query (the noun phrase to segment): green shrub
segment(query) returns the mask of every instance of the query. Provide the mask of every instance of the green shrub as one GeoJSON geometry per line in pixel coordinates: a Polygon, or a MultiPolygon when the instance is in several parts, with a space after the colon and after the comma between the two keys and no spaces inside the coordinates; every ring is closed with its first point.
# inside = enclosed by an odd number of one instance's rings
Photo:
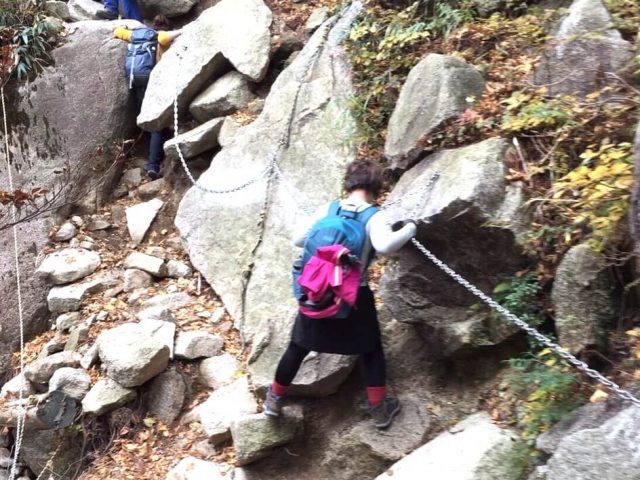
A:
{"type": "Polygon", "coordinates": [[[52,47],[47,40],[50,35],[50,26],[46,21],[46,0],[0,0],[0,76],[3,84],[13,75],[19,79],[26,79],[38,73],[51,60],[47,52],[52,47]]]}

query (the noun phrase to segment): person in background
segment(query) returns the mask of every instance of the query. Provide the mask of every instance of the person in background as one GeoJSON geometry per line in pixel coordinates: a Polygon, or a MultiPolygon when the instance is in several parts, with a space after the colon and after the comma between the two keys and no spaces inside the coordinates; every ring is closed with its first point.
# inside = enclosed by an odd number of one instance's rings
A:
{"type": "MultiPolygon", "coordinates": [[[[125,70],[129,87],[132,91],[136,102],[137,114],[139,114],[148,84],[150,71],[160,59],[171,44],[182,32],[181,30],[170,30],[171,26],[169,20],[163,15],[157,15],[153,21],[153,28],[143,26],[132,29],[123,26],[117,27],[114,31],[114,36],[129,43],[129,49],[128,58],[130,63],[125,66],[125,70]]],[[[159,170],[164,157],[163,145],[169,135],[169,129],[150,133],[149,155],[147,163],[144,168],[150,178],[155,179],[159,178],[159,170]]]]}
{"type": "Polygon", "coordinates": [[[103,0],[104,10],[99,10],[96,14],[96,18],[104,20],[113,20],[118,19],[119,14],[118,9],[119,3],[122,8],[124,19],[133,19],[143,23],[143,19],[138,5],[137,0],[103,0]]]}
{"type": "Polygon", "coordinates": [[[397,251],[416,234],[416,224],[411,220],[401,221],[390,225],[390,218],[385,211],[377,210],[373,204],[382,187],[382,171],[379,165],[371,160],[355,160],[347,166],[344,181],[345,198],[321,207],[315,214],[297,228],[294,238],[294,245],[307,248],[306,242],[314,236],[314,229],[331,216],[358,219],[365,229],[364,243],[359,261],[362,271],[356,282],[357,293],[355,306],[346,318],[315,318],[299,312],[295,320],[289,345],[278,364],[273,382],[269,388],[264,406],[264,414],[275,417],[280,415],[285,396],[304,359],[311,351],[347,355],[360,355],[363,361],[365,381],[370,413],[377,428],[387,428],[401,408],[398,399],[387,394],[386,381],[386,366],[373,294],[368,284],[367,269],[375,252],[389,254],[397,251]]]}

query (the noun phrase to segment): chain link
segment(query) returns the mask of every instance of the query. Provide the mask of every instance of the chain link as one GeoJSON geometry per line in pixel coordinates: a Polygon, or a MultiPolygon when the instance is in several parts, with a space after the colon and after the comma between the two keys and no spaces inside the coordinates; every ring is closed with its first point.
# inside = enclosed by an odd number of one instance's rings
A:
{"type": "Polygon", "coordinates": [[[512,313],[468,281],[456,272],[450,267],[438,258],[414,237],[411,241],[418,250],[445,273],[490,307],[500,313],[506,320],[515,325],[537,340],[541,344],[547,347],[571,365],[592,379],[596,381],[623,399],[629,401],[640,407],[640,400],[628,391],[623,389],[615,383],[587,365],[586,363],[578,359],[560,346],[512,313]]]}

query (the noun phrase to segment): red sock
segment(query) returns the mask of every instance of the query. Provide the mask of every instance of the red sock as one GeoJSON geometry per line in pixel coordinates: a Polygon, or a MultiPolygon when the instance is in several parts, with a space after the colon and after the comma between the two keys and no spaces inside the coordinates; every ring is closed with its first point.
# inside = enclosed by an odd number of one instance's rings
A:
{"type": "Polygon", "coordinates": [[[383,401],[386,395],[386,386],[380,386],[378,387],[367,387],[367,393],[368,399],[370,406],[374,407],[383,401]]]}
{"type": "Polygon", "coordinates": [[[272,390],[276,395],[281,396],[286,395],[289,389],[289,386],[285,386],[280,384],[276,381],[274,380],[272,384],[272,390]]]}

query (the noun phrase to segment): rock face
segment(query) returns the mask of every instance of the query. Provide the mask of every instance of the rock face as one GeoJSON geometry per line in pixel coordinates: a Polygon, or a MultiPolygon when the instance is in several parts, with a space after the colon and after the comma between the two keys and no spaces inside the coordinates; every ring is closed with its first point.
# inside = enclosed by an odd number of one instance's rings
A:
{"type": "MultiPolygon", "coordinates": [[[[20,84],[18,91],[7,90],[9,118],[21,120],[12,124],[9,140],[12,165],[21,165],[15,188],[45,187],[53,192],[60,182],[85,187],[94,183],[114,159],[113,142],[119,138],[127,138],[135,126],[129,105],[129,97],[122,67],[127,44],[111,37],[113,26],[105,22],[82,22],[74,24],[62,45],[52,51],[53,65],[31,82],[20,84]],[[55,172],[64,169],[72,174],[69,182],[55,172]],[[81,55],[90,50],[94,55],[81,55]]],[[[49,218],[43,217],[19,226],[19,254],[22,278],[25,329],[27,337],[40,333],[45,328],[46,312],[44,281],[35,275],[35,252],[41,251],[47,241],[47,232],[53,223],[49,218]]],[[[7,355],[17,347],[19,338],[17,324],[15,275],[13,271],[13,241],[10,230],[0,232],[0,264],[4,267],[0,273],[0,309],[5,315],[0,336],[0,378],[9,364],[7,355]]],[[[80,196],[89,203],[95,202],[104,192],[97,189],[80,196]]],[[[101,4],[87,0],[99,8],[101,4]]]]}
{"type": "Polygon", "coordinates": [[[534,77],[535,83],[547,85],[549,95],[570,94],[586,95],[613,82],[612,78],[607,78],[603,73],[616,73],[628,65],[633,56],[633,46],[622,38],[620,33],[613,26],[612,18],[601,0],[574,0],[569,10],[568,16],[564,18],[555,36],[534,77]]]}
{"type": "Polygon", "coordinates": [[[162,14],[170,18],[186,14],[192,9],[194,5],[199,2],[196,0],[140,0],[139,5],[147,17],[152,19],[155,15],[162,14]]]}
{"type": "Polygon", "coordinates": [[[556,326],[560,344],[573,353],[577,353],[587,346],[592,345],[602,345],[606,339],[605,326],[614,319],[615,311],[609,279],[604,269],[602,259],[598,258],[587,244],[581,244],[570,249],[565,255],[557,270],[552,292],[552,299],[555,310],[556,326]]]}
{"type": "Polygon", "coordinates": [[[481,75],[470,65],[459,59],[439,54],[429,54],[411,70],[403,87],[389,122],[387,138],[385,146],[385,154],[391,161],[391,169],[407,169],[422,151],[420,141],[444,122],[457,116],[473,105],[473,101],[480,98],[484,90],[484,81],[481,75]]]}
{"type": "MultiPolygon", "coordinates": [[[[418,222],[418,239],[437,256],[485,292],[491,292],[496,284],[524,267],[526,262],[515,240],[522,222],[518,211],[522,203],[521,187],[516,184],[507,185],[504,179],[505,171],[504,161],[509,149],[508,141],[500,139],[491,139],[465,148],[443,151],[428,157],[405,174],[393,190],[387,202],[401,202],[388,210],[393,220],[415,218],[418,222]],[[429,181],[436,171],[441,176],[424,195],[419,189],[429,181]],[[497,226],[486,226],[487,222],[497,226]]],[[[380,294],[393,316],[399,321],[416,324],[428,345],[429,353],[435,356],[452,354],[463,349],[497,344],[514,333],[514,329],[505,325],[504,320],[468,311],[468,307],[479,301],[443,273],[414,248],[407,247],[397,254],[398,261],[387,268],[381,281],[380,294]]]]}
{"type": "Polygon", "coordinates": [[[225,118],[214,118],[189,131],[172,138],[164,144],[164,149],[166,157],[175,160],[179,158],[176,148],[178,144],[183,155],[186,159],[194,157],[218,146],[218,133],[225,118]]]}
{"type": "Polygon", "coordinates": [[[99,254],[90,250],[69,248],[57,251],[47,256],[40,265],[36,272],[44,277],[49,282],[57,285],[62,284],[69,283],[82,278],[94,272],[100,265],[101,259],[99,254]]]}
{"type": "MultiPolygon", "coordinates": [[[[273,184],[264,226],[259,221],[265,198],[265,181],[255,183],[239,192],[222,196],[203,194],[195,188],[190,189],[181,202],[176,221],[195,268],[200,271],[221,297],[227,310],[254,345],[251,368],[253,381],[265,385],[273,374],[273,367],[286,346],[296,306],[291,291],[289,268],[297,253],[291,246],[290,232],[295,223],[303,218],[302,213],[291,201],[290,191],[278,182],[273,184]]],[[[274,83],[261,114],[253,123],[240,129],[232,142],[214,158],[215,168],[209,170],[200,177],[199,184],[215,188],[228,187],[240,184],[263,171],[286,125],[298,85],[297,78],[309,78],[301,85],[300,100],[292,124],[293,128],[289,147],[281,152],[277,163],[296,189],[304,194],[305,204],[317,206],[338,196],[345,164],[354,158],[353,134],[356,128],[347,105],[352,89],[345,57],[338,45],[344,32],[360,9],[357,2],[345,14],[340,23],[328,35],[328,45],[317,58],[312,76],[305,77],[305,65],[323,40],[320,31],[311,38],[307,46],[274,83]]],[[[335,372],[323,371],[329,376],[335,372]]]]}
{"type": "Polygon", "coordinates": [[[97,339],[99,355],[108,376],[124,387],[134,387],[144,383],[164,370],[167,366],[170,355],[169,348],[159,339],[149,334],[147,329],[137,324],[124,324],[101,333],[97,339]]]}
{"type": "MultiPolygon", "coordinates": [[[[478,413],[466,419],[418,449],[394,465],[385,473],[378,476],[375,480],[413,480],[419,478],[445,478],[449,480],[491,480],[499,478],[505,480],[517,480],[521,472],[511,471],[504,460],[512,449],[516,436],[513,432],[499,428],[493,424],[486,413],[478,413]]],[[[564,478],[576,478],[571,476],[564,478]]]]}
{"type": "Polygon", "coordinates": [[[277,419],[260,414],[256,414],[243,417],[231,423],[231,433],[234,444],[238,466],[246,465],[269,454],[273,448],[284,445],[292,441],[298,434],[302,433],[303,416],[302,407],[284,407],[281,416],[277,419]]]}
{"type": "Polygon", "coordinates": [[[238,72],[232,71],[218,79],[209,87],[195,98],[189,108],[190,113],[201,122],[205,122],[213,118],[227,115],[243,108],[251,101],[254,96],[249,89],[249,84],[247,78],[238,72]]]}
{"type": "Polygon", "coordinates": [[[598,479],[617,480],[640,479],[640,456],[638,450],[640,443],[640,407],[629,407],[599,426],[583,429],[571,434],[563,439],[547,465],[547,480],[563,480],[569,478],[576,480],[594,480],[598,479]]]}
{"type": "Polygon", "coordinates": [[[169,125],[174,96],[178,91],[178,105],[181,110],[185,109],[206,83],[223,73],[227,59],[240,73],[256,81],[260,81],[266,72],[269,61],[271,12],[261,0],[223,0],[214,6],[204,11],[197,20],[184,27],[183,33],[174,43],[153,70],[138,120],[138,125],[153,132],[169,125]]]}

